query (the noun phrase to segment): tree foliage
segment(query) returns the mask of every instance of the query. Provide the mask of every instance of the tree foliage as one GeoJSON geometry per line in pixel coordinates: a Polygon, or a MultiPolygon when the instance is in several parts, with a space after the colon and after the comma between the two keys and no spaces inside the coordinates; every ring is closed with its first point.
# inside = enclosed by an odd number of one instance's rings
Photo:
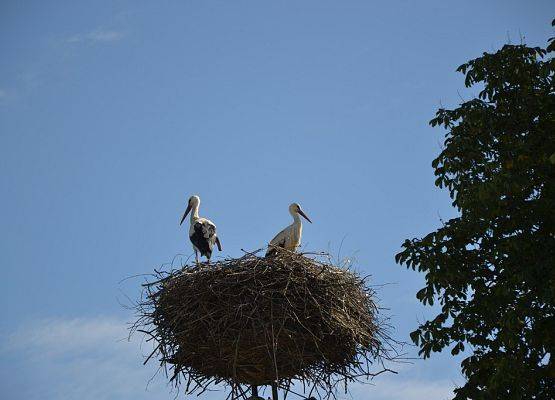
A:
{"type": "Polygon", "coordinates": [[[455,399],[555,399],[555,70],[555,62],[552,57],[555,47],[555,38],[551,38],[546,49],[521,45],[506,45],[494,54],[487,53],[460,66],[457,70],[465,75],[465,86],[479,88],[479,95],[454,109],[439,109],[429,124],[447,129],[442,153],[433,161],[437,187],[448,189],[459,216],[443,223],[442,227],[420,239],[406,240],[395,261],[425,274],[426,286],[415,295],[422,303],[432,305],[436,299],[441,307],[436,317],[421,324],[410,336],[424,358],[449,347],[454,356],[467,347],[470,355],[461,362],[462,371],[467,380],[464,386],[455,390],[455,399]]]}

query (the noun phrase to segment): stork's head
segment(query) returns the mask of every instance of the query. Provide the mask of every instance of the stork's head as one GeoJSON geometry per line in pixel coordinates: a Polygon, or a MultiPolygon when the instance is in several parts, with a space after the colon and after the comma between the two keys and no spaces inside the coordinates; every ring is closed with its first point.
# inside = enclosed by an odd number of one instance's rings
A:
{"type": "Polygon", "coordinates": [[[180,222],[180,226],[181,225],[191,210],[192,209],[199,206],[200,204],[200,200],[199,196],[195,195],[194,195],[190,197],[188,201],[188,205],[184,214],[180,222]]]}
{"type": "Polygon", "coordinates": [[[193,207],[200,204],[200,197],[196,195],[194,195],[189,198],[188,203],[192,207],[193,207]]]}
{"type": "Polygon", "coordinates": [[[312,223],[312,222],[309,218],[303,211],[298,203],[292,203],[289,207],[289,211],[294,217],[296,214],[300,215],[305,218],[308,222],[312,223]]]}

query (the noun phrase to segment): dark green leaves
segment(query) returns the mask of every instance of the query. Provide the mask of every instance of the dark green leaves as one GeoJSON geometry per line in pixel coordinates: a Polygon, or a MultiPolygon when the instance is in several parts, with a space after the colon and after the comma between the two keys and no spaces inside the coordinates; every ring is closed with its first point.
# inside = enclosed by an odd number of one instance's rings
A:
{"type": "Polygon", "coordinates": [[[417,330],[412,332],[411,331],[410,336],[411,340],[413,341],[415,345],[419,345],[420,337],[420,330],[417,330]]]}
{"type": "MultiPolygon", "coordinates": [[[[549,52],[555,51],[555,37],[552,37],[548,39],[549,44],[546,50],[549,52]]],[[[555,26],[555,18],[552,22],[552,26],[555,26]]]]}
{"type": "Polygon", "coordinates": [[[462,342],[458,342],[453,348],[451,351],[452,356],[453,355],[456,355],[460,353],[458,352],[464,351],[464,345],[462,342]]]}
{"type": "Polygon", "coordinates": [[[464,352],[466,343],[473,353],[460,364],[468,382],[456,391],[455,399],[532,399],[555,398],[555,207],[555,60],[546,57],[547,52],[555,50],[555,39],[551,39],[547,49],[522,45],[507,45],[495,53],[487,53],[460,66],[457,70],[465,75],[465,86],[479,85],[480,91],[477,98],[464,102],[454,109],[439,109],[429,124],[447,129],[443,150],[432,163],[438,187],[447,189],[460,216],[443,223],[442,227],[420,239],[405,240],[395,262],[425,274],[426,285],[416,293],[417,299],[426,305],[439,301],[442,311],[409,335],[419,349],[419,354],[425,357],[449,347],[453,356],[464,352]]]}

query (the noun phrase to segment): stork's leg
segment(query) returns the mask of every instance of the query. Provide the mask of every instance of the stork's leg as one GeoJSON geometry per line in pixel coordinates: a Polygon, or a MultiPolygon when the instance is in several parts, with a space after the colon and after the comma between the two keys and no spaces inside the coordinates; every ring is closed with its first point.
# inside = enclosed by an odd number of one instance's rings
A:
{"type": "Polygon", "coordinates": [[[195,254],[196,264],[198,267],[199,263],[199,259],[197,250],[195,248],[195,254]]]}
{"type": "Polygon", "coordinates": [[[258,391],[258,387],[256,385],[252,385],[251,388],[251,395],[252,399],[257,400],[259,399],[258,391]]]}

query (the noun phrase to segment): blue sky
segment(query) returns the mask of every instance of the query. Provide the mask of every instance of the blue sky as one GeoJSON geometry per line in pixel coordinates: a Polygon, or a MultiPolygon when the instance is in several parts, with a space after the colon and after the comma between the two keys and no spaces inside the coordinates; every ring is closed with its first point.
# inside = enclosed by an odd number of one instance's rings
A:
{"type": "MultiPolygon", "coordinates": [[[[458,65],[508,41],[544,45],[553,34],[550,25],[555,10],[549,1],[501,1],[483,2],[407,1],[159,2],[119,1],[1,2],[0,11],[0,171],[2,223],[0,234],[0,263],[4,284],[0,293],[3,315],[0,324],[0,391],[3,399],[166,399],[174,396],[159,375],[146,387],[156,365],[140,366],[148,346],[121,340],[132,315],[120,305],[127,295],[136,299],[140,280],[119,281],[127,276],[149,272],[179,254],[192,254],[185,228],[178,225],[188,197],[196,193],[202,197],[201,214],[216,222],[225,251],[217,256],[238,256],[242,249],[258,249],[290,221],[286,206],[297,200],[315,223],[304,227],[304,248],[355,257],[358,270],[372,274],[374,284],[391,283],[379,291],[381,304],[388,309],[399,340],[408,340],[408,333],[433,312],[419,304],[413,295],[422,286],[422,277],[394,264],[393,258],[404,239],[424,234],[438,227],[439,219],[455,215],[446,193],[436,189],[430,164],[439,151],[443,132],[426,125],[440,105],[453,106],[472,96],[455,70],[458,65]]],[[[429,360],[398,366],[399,375],[380,376],[371,387],[353,387],[354,399],[446,399],[461,379],[457,359],[441,354],[429,360]]],[[[205,396],[210,399],[222,398],[222,392],[205,396]]]]}

